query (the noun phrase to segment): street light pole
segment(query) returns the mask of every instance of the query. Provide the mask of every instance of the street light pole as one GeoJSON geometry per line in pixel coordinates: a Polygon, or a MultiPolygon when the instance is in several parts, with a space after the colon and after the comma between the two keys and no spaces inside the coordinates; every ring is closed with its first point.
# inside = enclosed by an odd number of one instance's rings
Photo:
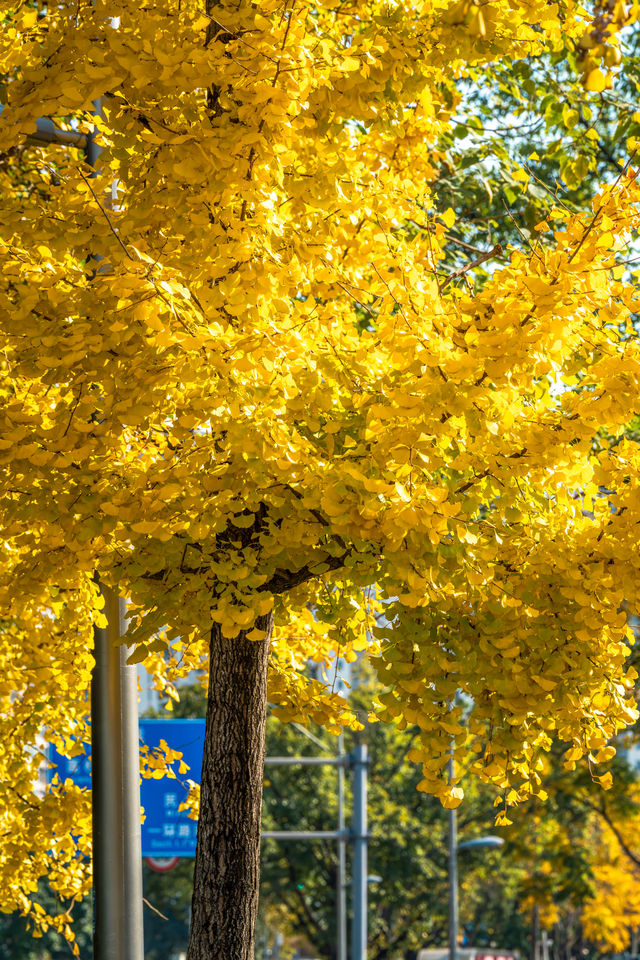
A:
{"type": "Polygon", "coordinates": [[[353,906],[352,931],[352,949],[351,960],[366,960],[367,946],[367,910],[368,880],[367,857],[368,836],[367,823],[367,771],[368,761],[366,744],[357,744],[352,754],[353,774],[353,879],[352,884],[353,906]]]}
{"type": "MultiPolygon", "coordinates": [[[[32,143],[44,145],[49,144],[54,144],[79,148],[88,152],[88,139],[86,135],[73,130],[67,131],[57,128],[51,119],[43,117],[36,120],[36,130],[26,136],[26,140],[32,143]]],[[[2,109],[2,105],[0,105],[0,112],[2,109]]],[[[89,163],[93,162],[87,158],[89,163]]]]}
{"type": "Polygon", "coordinates": [[[111,590],[102,585],[101,590],[105,603],[106,627],[94,629],[94,650],[95,662],[91,688],[92,783],[93,830],[94,960],[143,960],[143,937],[139,749],[136,667],[126,663],[130,650],[122,640],[126,630],[126,604],[111,590]]]}
{"type": "MultiPolygon", "coordinates": [[[[458,883],[458,865],[457,858],[458,850],[484,848],[496,848],[503,845],[505,839],[495,836],[485,836],[458,843],[457,830],[457,810],[452,808],[448,811],[449,829],[449,893],[448,954],[449,960],[457,960],[457,941],[459,922],[458,883]]],[[[455,777],[454,744],[452,742],[449,759],[449,782],[452,783],[455,777]]]]}
{"type": "MultiPolygon", "coordinates": [[[[130,650],[122,641],[127,629],[126,602],[110,589],[100,586],[105,600],[106,629],[94,630],[95,662],[91,685],[92,791],[94,850],[94,960],[144,960],[143,909],[137,672],[136,667],[127,663],[130,650]]],[[[84,148],[86,161],[94,168],[92,177],[98,176],[96,165],[101,151],[93,130],[85,140],[84,148]]],[[[102,103],[99,99],[94,105],[96,114],[100,115],[102,103]]],[[[94,252],[93,257],[96,262],[102,261],[101,256],[94,252]]],[[[103,260],[100,270],[109,269],[103,260]]]]}
{"type": "MultiPolygon", "coordinates": [[[[346,892],[346,850],[344,806],[344,768],[341,764],[338,768],[338,832],[344,835],[338,841],[337,898],[337,960],[347,960],[347,915],[346,892]]],[[[339,751],[339,757],[344,757],[343,733],[338,737],[339,751]]]]}
{"type": "MultiPolygon", "coordinates": [[[[125,643],[119,646],[122,711],[122,775],[123,797],[122,837],[123,847],[123,902],[125,942],[122,960],[144,960],[143,888],[141,846],[141,820],[138,703],[138,682],[136,665],[126,663],[132,649],[125,643]]],[[[121,600],[121,636],[126,631],[125,602],[121,600]]]]}
{"type": "Polygon", "coordinates": [[[94,960],[113,960],[124,955],[124,916],[123,903],[124,845],[120,842],[123,816],[122,776],[121,697],[119,670],[119,638],[120,602],[112,591],[102,588],[107,625],[103,628],[94,627],[94,666],[91,684],[91,738],[92,796],[94,944],[94,960]]]}
{"type": "Polygon", "coordinates": [[[337,960],[347,960],[346,857],[346,843],[353,843],[352,895],[353,901],[351,960],[366,960],[368,933],[367,912],[368,882],[380,882],[382,878],[368,876],[367,851],[369,837],[367,823],[367,769],[369,764],[366,744],[358,744],[349,756],[344,753],[343,741],[340,735],[338,756],[325,757],[265,757],[265,766],[271,765],[336,766],[338,770],[338,829],[333,831],[278,831],[262,830],[261,838],[286,841],[303,840],[336,840],[338,844],[337,899],[337,960]],[[344,769],[347,765],[353,770],[352,830],[345,829],[344,802],[344,769]]]}
{"type": "MultiPolygon", "coordinates": [[[[128,647],[120,642],[126,631],[126,603],[101,584],[107,627],[94,629],[94,666],[91,683],[92,799],[94,931],[94,960],[143,960],[142,880],[137,677],[135,666],[127,664],[128,647]]],[[[49,117],[37,118],[35,129],[25,137],[28,142],[41,145],[54,144],[82,149],[88,164],[95,167],[100,151],[93,132],[88,135],[72,130],[60,130],[49,117]]],[[[95,103],[96,114],[101,112],[101,101],[95,103]]],[[[95,261],[101,257],[93,252],[95,261]]]]}

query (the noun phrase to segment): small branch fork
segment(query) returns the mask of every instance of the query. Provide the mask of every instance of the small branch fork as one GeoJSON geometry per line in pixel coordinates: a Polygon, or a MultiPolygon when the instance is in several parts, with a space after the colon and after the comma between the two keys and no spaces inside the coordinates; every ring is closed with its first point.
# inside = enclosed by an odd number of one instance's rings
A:
{"type": "Polygon", "coordinates": [[[465,275],[471,270],[481,265],[494,257],[499,257],[503,255],[503,248],[498,242],[491,250],[487,251],[464,266],[455,270],[447,276],[443,282],[438,287],[440,294],[453,280],[465,275]]]}

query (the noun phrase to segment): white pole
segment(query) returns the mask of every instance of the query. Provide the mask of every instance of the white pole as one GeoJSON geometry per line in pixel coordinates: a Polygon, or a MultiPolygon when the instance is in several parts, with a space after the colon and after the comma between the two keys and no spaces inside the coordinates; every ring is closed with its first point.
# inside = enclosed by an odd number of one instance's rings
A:
{"type": "Polygon", "coordinates": [[[365,744],[360,744],[355,747],[352,755],[353,771],[353,892],[352,945],[351,960],[366,960],[367,946],[367,850],[368,844],[367,821],[367,748],[365,744]]]}
{"type": "MultiPolygon", "coordinates": [[[[347,916],[346,893],[346,840],[344,836],[338,840],[337,900],[337,960],[347,960],[347,916]]],[[[338,768],[338,832],[344,834],[345,830],[344,803],[344,768],[341,764],[338,768]]],[[[341,733],[338,739],[338,754],[340,758],[344,757],[344,749],[343,736],[341,733]]]]}

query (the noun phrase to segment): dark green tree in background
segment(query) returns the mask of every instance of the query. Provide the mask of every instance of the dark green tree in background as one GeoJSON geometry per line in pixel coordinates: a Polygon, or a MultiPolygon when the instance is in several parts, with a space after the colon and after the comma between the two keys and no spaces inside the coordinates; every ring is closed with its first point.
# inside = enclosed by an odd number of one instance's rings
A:
{"type": "MultiPolygon", "coordinates": [[[[364,732],[372,761],[369,776],[370,875],[383,877],[380,883],[370,884],[369,960],[399,960],[421,947],[447,942],[447,814],[436,800],[418,792],[419,768],[406,759],[416,731],[399,731],[384,724],[369,724],[364,732]]],[[[336,843],[321,841],[263,841],[258,942],[271,943],[277,929],[285,935],[285,945],[306,944],[319,959],[334,960],[336,947],[336,901],[338,870],[336,843]]],[[[526,930],[517,912],[518,885],[505,867],[503,855],[486,851],[461,855],[464,874],[461,890],[462,913],[477,943],[526,944],[526,930]]],[[[328,830],[336,828],[338,813],[336,769],[327,767],[302,768],[269,766],[266,773],[263,813],[264,830],[328,830]]],[[[145,873],[145,898],[168,919],[148,909],[145,918],[146,960],[160,960],[185,943],[191,893],[192,860],[184,860],[168,874],[145,873]]],[[[267,755],[319,755],[324,751],[298,727],[269,718],[267,734],[267,755]]],[[[469,800],[459,812],[460,838],[488,832],[494,820],[493,795],[487,790],[480,796],[471,786],[469,800]]],[[[175,717],[203,716],[204,696],[200,685],[180,690],[181,699],[174,709],[175,717]]],[[[332,752],[338,751],[337,739],[319,728],[309,732],[332,752]]],[[[368,682],[352,694],[364,704],[370,702],[374,690],[368,682]]],[[[349,775],[345,776],[347,825],[350,811],[349,775]]],[[[344,752],[352,750],[353,738],[345,734],[344,752]]]]}
{"type": "MultiPolygon", "coordinates": [[[[0,914],[0,960],[70,960],[71,955],[69,945],[61,935],[51,930],[44,937],[36,939],[25,918],[18,913],[8,914],[0,914]]],[[[86,898],[73,906],[72,914],[75,919],[74,927],[82,960],[91,957],[92,945],[92,909],[91,898],[86,898]]],[[[38,892],[33,898],[47,910],[55,913],[60,911],[60,903],[45,884],[41,883],[38,892]]]]}
{"type": "MultiPolygon", "coordinates": [[[[623,754],[613,762],[614,788],[606,794],[591,782],[588,770],[564,771],[560,751],[553,752],[545,780],[549,800],[516,808],[511,826],[499,829],[506,842],[500,850],[459,851],[461,925],[467,945],[517,950],[529,956],[533,905],[557,914],[553,932],[555,960],[597,954],[581,933],[580,909],[591,894],[594,823],[620,820],[634,811],[633,788],[638,778],[623,754]]],[[[406,758],[418,730],[400,730],[385,724],[368,724],[360,736],[366,739],[371,760],[369,783],[370,875],[382,878],[369,886],[369,960],[405,960],[423,946],[441,946],[447,943],[448,870],[448,814],[435,799],[417,791],[420,769],[406,758]]],[[[337,849],[333,841],[263,841],[258,958],[262,960],[277,931],[284,935],[283,958],[297,944],[321,960],[336,960],[337,849]]],[[[263,816],[264,830],[330,830],[336,828],[338,815],[337,772],[333,767],[268,767],[266,774],[263,816]]],[[[169,873],[155,873],[144,864],[145,926],[145,960],[170,960],[186,948],[192,887],[193,859],[182,859],[169,873]]],[[[60,960],[70,955],[66,943],[54,933],[36,941],[21,916],[0,916],[0,960],[60,960]]],[[[320,755],[338,750],[338,739],[318,728],[308,731],[268,719],[267,755],[320,755]]],[[[459,841],[496,832],[494,792],[473,782],[465,783],[465,801],[458,811],[459,841]]],[[[202,717],[205,694],[199,684],[181,689],[175,717],[202,717]]],[[[73,909],[79,919],[78,940],[83,960],[91,958],[91,904],[88,898],[73,909]]],[[[350,694],[354,703],[369,704],[376,689],[368,677],[350,694]]],[[[345,777],[347,826],[349,822],[351,797],[348,773],[345,777]]],[[[353,747],[353,735],[345,734],[343,748],[348,753],[353,747]]],[[[38,896],[46,906],[50,897],[43,887],[38,896]]]]}
{"type": "MultiPolygon", "coordinates": [[[[416,791],[421,772],[406,758],[415,731],[398,731],[383,724],[373,724],[365,732],[371,759],[369,774],[369,873],[382,879],[369,885],[369,960],[398,960],[423,946],[446,944],[447,938],[448,869],[447,856],[447,813],[436,800],[416,791]]],[[[273,923],[280,922],[284,931],[314,945],[314,954],[326,960],[336,960],[336,931],[337,852],[335,842],[294,842],[264,841],[261,894],[263,912],[273,923]]],[[[332,768],[269,768],[265,792],[263,822],[266,829],[328,830],[337,824],[337,773],[332,768]]],[[[462,854],[461,914],[484,943],[522,940],[524,931],[518,927],[515,884],[510,891],[505,879],[509,873],[499,862],[500,853],[462,854]],[[502,913],[497,922],[486,900],[491,892],[502,913]],[[480,922],[473,907],[474,892],[483,914],[480,922]]],[[[460,838],[480,835],[490,829],[495,816],[490,793],[472,796],[459,812],[460,838]]],[[[318,754],[318,748],[293,727],[270,730],[270,748],[279,754],[318,754]]],[[[345,737],[345,751],[350,752],[351,738],[345,737]]],[[[347,790],[347,810],[351,798],[347,790]]]]}

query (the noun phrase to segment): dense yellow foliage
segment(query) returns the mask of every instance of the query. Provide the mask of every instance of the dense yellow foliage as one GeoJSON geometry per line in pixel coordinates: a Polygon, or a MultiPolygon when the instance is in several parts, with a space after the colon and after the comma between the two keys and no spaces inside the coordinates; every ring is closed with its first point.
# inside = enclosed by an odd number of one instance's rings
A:
{"type": "Polygon", "coordinates": [[[461,797],[444,770],[449,743],[477,749],[476,773],[504,788],[507,803],[536,789],[541,754],[557,736],[598,760],[610,736],[634,718],[624,601],[636,605],[639,550],[638,449],[630,441],[602,450],[592,440],[602,426],[617,435],[634,413],[640,384],[640,356],[631,325],[639,292],[615,261],[637,232],[640,193],[633,168],[603,187],[583,216],[555,207],[531,248],[491,251],[489,280],[476,290],[469,274],[445,275],[442,248],[456,211],[435,212],[430,185],[438,169],[438,141],[458,100],[456,81],[473,64],[540,54],[586,36],[593,20],[578,3],[512,0],[484,3],[273,0],[195,3],[63,2],[45,8],[4,1],[0,69],[7,81],[0,130],[3,224],[0,248],[2,566],[0,793],[3,829],[1,906],[26,906],[34,877],[62,858],[65,895],[83,887],[85,868],[63,838],[70,811],[87,801],[70,790],[67,806],[29,794],[37,763],[27,750],[43,729],[60,746],[85,733],[92,623],[100,620],[94,574],[132,600],[131,635],[160,684],[204,661],[211,621],[233,638],[275,606],[271,696],[289,717],[311,716],[334,727],[355,721],[342,701],[300,677],[305,661],[372,648],[384,684],[381,718],[419,724],[423,787],[455,805],[461,797]],[[94,180],[79,151],[23,145],[38,115],[90,130],[93,100],[102,97],[100,174],[94,180]],[[457,689],[473,699],[470,727],[463,729],[451,704],[457,689]],[[391,624],[368,631],[382,609],[391,624]]]}

